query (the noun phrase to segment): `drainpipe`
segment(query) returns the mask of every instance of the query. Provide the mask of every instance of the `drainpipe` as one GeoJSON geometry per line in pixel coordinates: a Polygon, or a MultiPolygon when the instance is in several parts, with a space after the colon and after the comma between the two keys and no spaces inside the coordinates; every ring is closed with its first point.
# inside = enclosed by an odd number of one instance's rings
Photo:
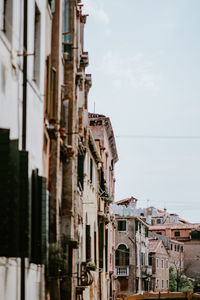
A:
{"type": "Polygon", "coordinates": [[[25,150],[26,150],[26,132],[27,114],[27,0],[24,0],[24,16],[23,20],[24,25],[23,32],[23,106],[22,111],[23,109],[22,116],[22,149],[25,150]]]}
{"type": "MultiPolygon", "coordinates": [[[[24,5],[23,24],[23,98],[22,117],[22,150],[26,150],[26,133],[27,113],[27,54],[27,5],[27,1],[29,0],[24,0],[24,5]]],[[[21,300],[25,300],[25,262],[24,253],[22,253],[21,258],[21,300]]]]}

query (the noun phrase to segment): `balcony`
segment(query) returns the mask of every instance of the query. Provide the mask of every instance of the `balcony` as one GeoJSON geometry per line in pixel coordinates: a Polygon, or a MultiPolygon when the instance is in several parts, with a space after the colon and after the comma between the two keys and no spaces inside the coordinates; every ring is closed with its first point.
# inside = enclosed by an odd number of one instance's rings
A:
{"type": "Polygon", "coordinates": [[[152,275],[152,266],[142,266],[142,274],[143,276],[147,276],[147,277],[152,275]]]}
{"type": "Polygon", "coordinates": [[[115,271],[115,275],[118,276],[129,276],[129,266],[116,266],[115,271]]]}

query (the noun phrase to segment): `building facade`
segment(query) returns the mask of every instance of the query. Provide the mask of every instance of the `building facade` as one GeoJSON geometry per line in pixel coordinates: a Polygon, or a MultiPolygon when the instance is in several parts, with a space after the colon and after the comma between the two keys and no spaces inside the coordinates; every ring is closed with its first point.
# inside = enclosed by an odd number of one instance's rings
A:
{"type": "Polygon", "coordinates": [[[99,254],[98,275],[98,279],[99,299],[114,299],[115,295],[114,268],[115,264],[113,254],[115,247],[115,227],[114,216],[110,216],[109,207],[114,200],[115,176],[114,172],[115,166],[118,160],[118,155],[112,126],[109,118],[103,115],[89,113],[89,125],[97,148],[100,154],[101,160],[98,166],[99,185],[98,204],[98,209],[97,213],[98,217],[98,250],[99,254]]]}
{"type": "Polygon", "coordinates": [[[137,200],[133,197],[131,197],[126,199],[120,200],[111,205],[110,211],[115,217],[116,222],[115,243],[115,258],[116,264],[115,268],[116,284],[116,296],[119,297],[132,295],[132,294],[150,290],[150,281],[152,274],[152,266],[149,265],[148,234],[148,225],[140,218],[133,214],[136,208],[137,200]]]}
{"type": "Polygon", "coordinates": [[[2,180],[0,185],[1,197],[1,240],[0,244],[1,268],[1,282],[5,282],[7,269],[11,277],[7,280],[7,285],[1,286],[0,293],[2,299],[45,299],[45,265],[47,265],[48,255],[48,195],[45,176],[43,168],[43,124],[44,109],[46,44],[41,42],[47,35],[47,44],[51,44],[49,39],[51,28],[46,27],[47,16],[50,8],[46,1],[16,1],[0,1],[0,99],[0,151],[1,155],[0,172],[2,180]]]}
{"type": "Polygon", "coordinates": [[[150,291],[151,289],[155,292],[167,292],[169,288],[169,256],[166,248],[162,240],[160,240],[154,237],[153,237],[149,239],[149,262],[151,266],[152,264],[152,274],[151,282],[150,284],[151,286],[150,291]]]}

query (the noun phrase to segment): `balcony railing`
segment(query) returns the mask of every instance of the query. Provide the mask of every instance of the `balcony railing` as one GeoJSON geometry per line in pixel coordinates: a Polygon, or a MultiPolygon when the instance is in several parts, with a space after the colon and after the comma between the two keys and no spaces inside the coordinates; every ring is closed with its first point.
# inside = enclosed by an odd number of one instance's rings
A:
{"type": "Polygon", "coordinates": [[[115,275],[118,276],[129,276],[129,266],[116,266],[115,271],[115,275]]]}
{"type": "Polygon", "coordinates": [[[142,266],[142,271],[143,275],[151,276],[152,274],[152,266],[142,266]]]}

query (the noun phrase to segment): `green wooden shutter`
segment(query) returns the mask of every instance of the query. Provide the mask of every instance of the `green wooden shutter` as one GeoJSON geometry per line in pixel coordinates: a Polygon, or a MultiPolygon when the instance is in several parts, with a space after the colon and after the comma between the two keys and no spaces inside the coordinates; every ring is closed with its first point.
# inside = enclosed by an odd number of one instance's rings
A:
{"type": "Polygon", "coordinates": [[[18,140],[9,140],[9,130],[2,130],[1,128],[0,133],[0,205],[0,255],[18,257],[29,257],[29,243],[30,239],[29,224],[29,216],[30,216],[28,203],[29,199],[28,190],[28,152],[18,150],[18,140]]]}
{"type": "Polygon", "coordinates": [[[115,262],[116,266],[119,266],[119,249],[116,249],[115,256],[115,262]]]}
{"type": "Polygon", "coordinates": [[[10,186],[11,194],[10,203],[8,203],[9,207],[9,222],[8,227],[9,225],[10,236],[12,236],[9,241],[9,251],[7,255],[16,257],[20,256],[20,221],[21,223],[20,216],[20,201],[19,197],[20,189],[20,185],[19,168],[20,170],[19,160],[18,141],[16,140],[12,140],[9,144],[9,153],[10,181],[10,186]]]}
{"type": "Polygon", "coordinates": [[[129,255],[130,251],[128,247],[126,250],[125,257],[126,265],[129,265],[129,259],[130,253],[129,255]]]}
{"type": "Polygon", "coordinates": [[[91,242],[90,229],[90,225],[86,225],[86,261],[89,261],[91,258],[91,242]]]}
{"type": "Polygon", "coordinates": [[[78,156],[78,181],[77,183],[79,187],[80,185],[82,190],[84,187],[84,155],[79,153],[78,156]]]}
{"type": "Polygon", "coordinates": [[[108,270],[108,229],[106,229],[105,232],[105,267],[107,273],[108,270]]]}
{"type": "Polygon", "coordinates": [[[145,227],[145,237],[148,237],[148,227],[145,227]]]}
{"type": "Polygon", "coordinates": [[[126,220],[122,221],[122,230],[125,231],[126,231],[126,221],[124,221],[126,220]]]}
{"type": "Polygon", "coordinates": [[[93,180],[93,161],[91,157],[90,159],[90,181],[92,184],[93,180]]]}
{"type": "Polygon", "coordinates": [[[31,235],[30,228],[31,222],[30,224],[31,219],[30,208],[31,210],[30,203],[29,190],[28,169],[28,152],[24,151],[20,151],[20,175],[19,173],[20,181],[20,249],[21,257],[26,257],[30,258],[30,249],[31,235]]]}
{"type": "Polygon", "coordinates": [[[104,226],[102,222],[100,222],[99,225],[99,267],[102,268],[103,268],[103,250],[104,232],[103,230],[104,226]]]}
{"type": "Polygon", "coordinates": [[[136,231],[138,231],[138,220],[135,221],[136,227],[136,231]]]}
{"type": "Polygon", "coordinates": [[[40,236],[41,220],[40,216],[41,214],[40,210],[39,195],[39,190],[38,175],[38,171],[37,169],[32,171],[32,204],[31,208],[32,218],[32,222],[31,227],[32,227],[31,254],[31,261],[37,264],[41,263],[40,262],[40,255],[41,243],[40,236]]]}
{"type": "Polygon", "coordinates": [[[0,130],[0,256],[7,256],[8,251],[9,247],[10,234],[9,233],[9,216],[10,208],[9,206],[10,200],[11,194],[10,196],[11,191],[10,186],[10,178],[9,157],[9,130],[1,129],[0,130]]]}
{"type": "Polygon", "coordinates": [[[48,204],[46,192],[46,178],[38,176],[38,169],[32,171],[32,233],[31,254],[31,258],[32,262],[39,264],[47,264],[47,254],[48,234],[48,204]]]}
{"type": "Polygon", "coordinates": [[[95,266],[97,263],[97,242],[96,231],[94,231],[94,258],[95,266]]]}
{"type": "Polygon", "coordinates": [[[41,262],[42,264],[46,264],[47,263],[48,251],[47,253],[48,245],[48,213],[49,215],[48,208],[48,202],[46,190],[46,178],[42,177],[39,177],[40,183],[40,189],[41,207],[41,262]]]}

